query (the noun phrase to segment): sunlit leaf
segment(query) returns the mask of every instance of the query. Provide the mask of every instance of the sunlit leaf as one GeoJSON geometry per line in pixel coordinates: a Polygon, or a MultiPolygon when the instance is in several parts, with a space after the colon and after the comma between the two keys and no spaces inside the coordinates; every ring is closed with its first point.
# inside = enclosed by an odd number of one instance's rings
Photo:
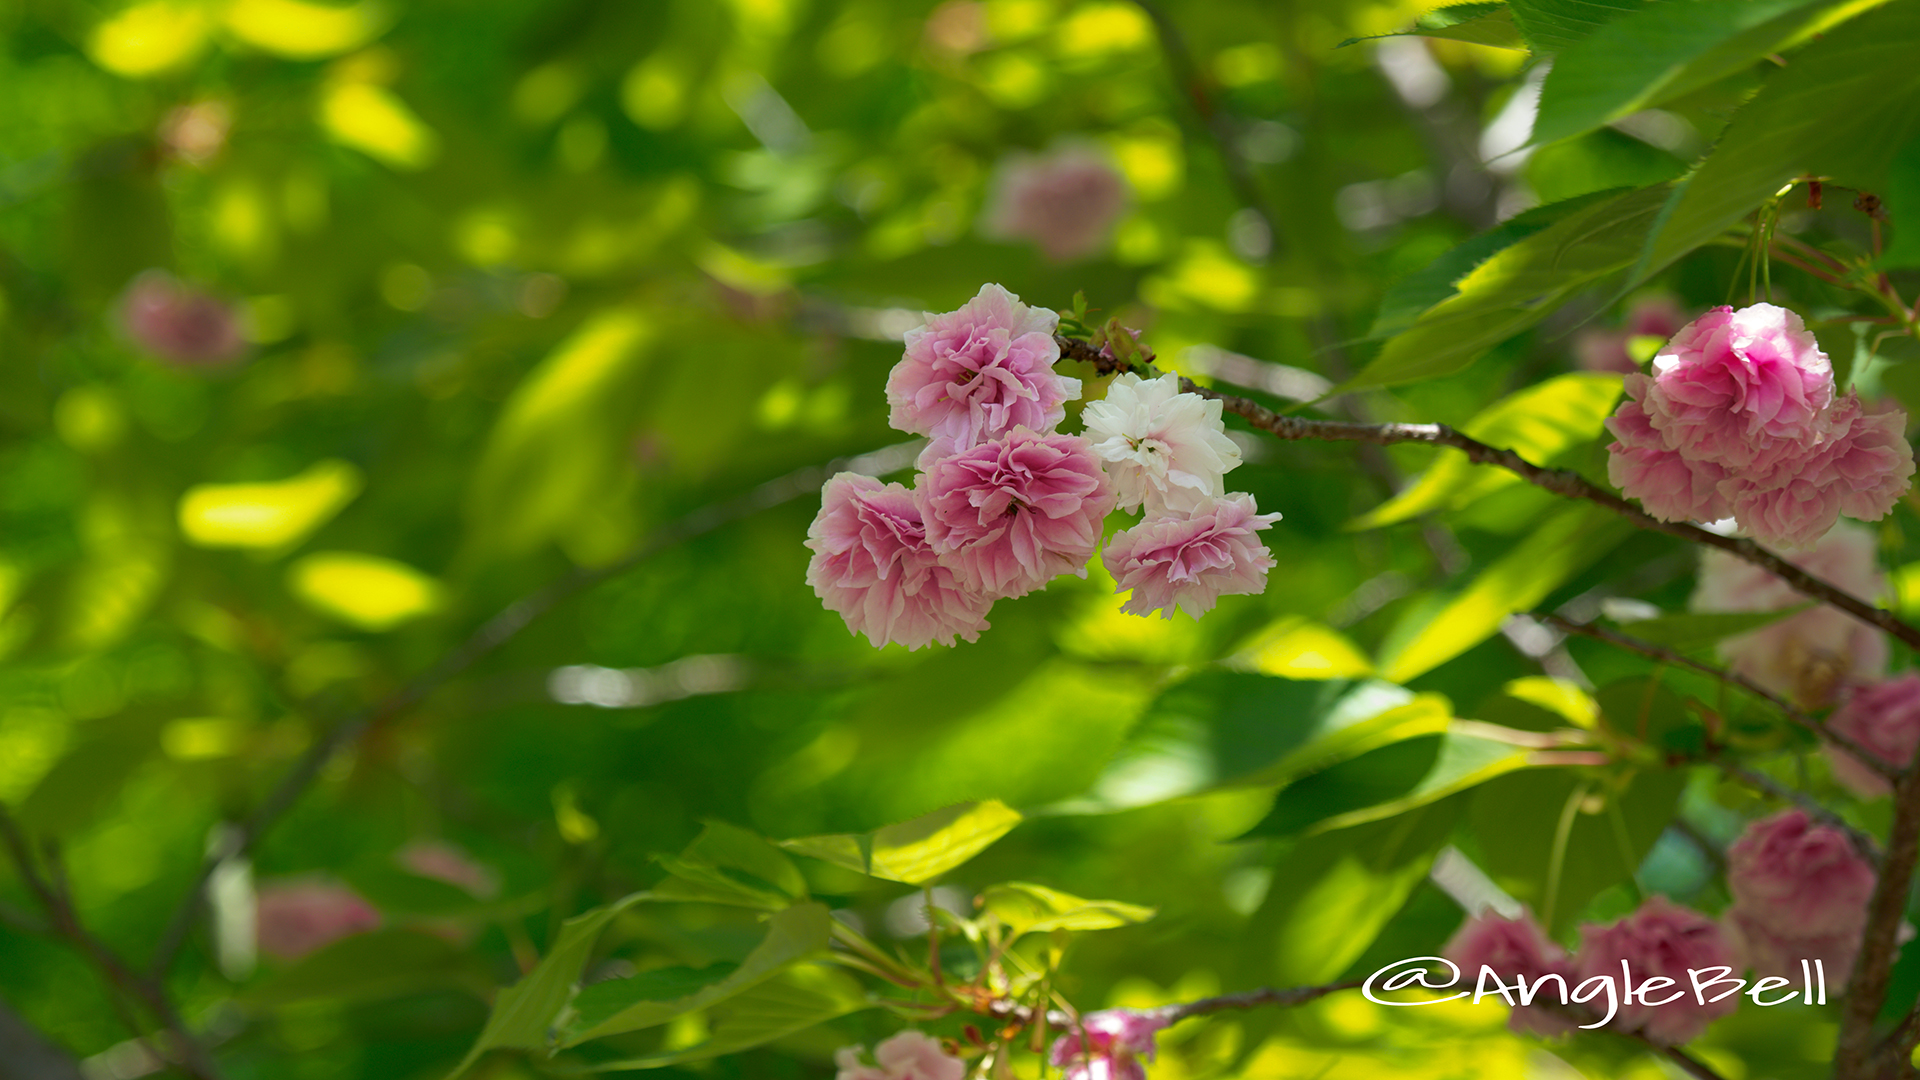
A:
{"type": "Polygon", "coordinates": [[[1281,790],[1267,816],[1245,836],[1287,836],[1305,832],[1320,832],[1391,817],[1483,783],[1499,775],[1526,766],[1531,751],[1513,743],[1460,732],[1418,736],[1374,750],[1304,777],[1281,790]]]}
{"type": "Polygon", "coordinates": [[[1528,44],[1515,22],[1513,13],[1506,3],[1460,3],[1435,9],[1419,17],[1411,29],[1394,34],[1376,35],[1348,39],[1341,43],[1341,47],[1384,37],[1416,36],[1446,39],[1526,52],[1528,44]]]}
{"type": "Polygon", "coordinates": [[[850,975],[829,965],[800,963],[714,1007],[716,1019],[707,1040],[687,1048],[598,1064],[598,1070],[649,1069],[700,1060],[752,1048],[878,1004],[850,975]]]}
{"type": "Polygon", "coordinates": [[[321,98],[320,117],[323,127],[335,141],[362,152],[396,170],[413,171],[429,166],[439,154],[439,136],[401,99],[387,88],[366,82],[347,80],[331,84],[321,98]]]}
{"type": "Polygon", "coordinates": [[[183,66],[198,58],[207,43],[209,21],[204,5],[180,0],[148,0],[131,6],[97,24],[87,38],[87,51],[95,62],[116,74],[136,78],[160,74],[183,66]]]}
{"type": "Polygon", "coordinates": [[[232,484],[202,484],[189,489],[180,502],[178,514],[179,527],[190,543],[205,547],[247,548],[271,551],[292,547],[332,518],[360,492],[361,471],[345,461],[329,460],[317,463],[299,475],[279,482],[232,484]]]}
{"type": "Polygon", "coordinates": [[[295,0],[236,0],[225,11],[226,28],[240,40],[259,49],[293,59],[316,59],[339,54],[358,48],[375,38],[391,19],[384,7],[371,1],[340,7],[295,0]]]}
{"type": "Polygon", "coordinates": [[[1544,50],[1558,52],[1581,41],[1612,20],[1641,6],[1642,0],[1509,0],[1514,18],[1529,41],[1544,50]]]}
{"type": "Polygon", "coordinates": [[[1015,935],[1061,930],[1084,931],[1107,929],[1143,922],[1155,916],[1152,908],[1108,900],[1089,900],[1030,883],[1012,882],[987,888],[981,895],[983,910],[997,918],[1015,935]]]}
{"type": "Polygon", "coordinates": [[[875,877],[912,884],[924,884],[965,863],[1016,826],[1023,816],[995,799],[981,802],[960,804],[869,833],[781,840],[781,846],[797,853],[831,862],[875,877]]]}
{"type": "Polygon", "coordinates": [[[1564,679],[1542,676],[1528,676],[1509,681],[1502,689],[1505,694],[1520,701],[1524,701],[1562,717],[1575,726],[1590,729],[1598,720],[1598,706],[1591,696],[1578,686],[1564,679]]]}
{"type": "Polygon", "coordinates": [[[1251,639],[1238,655],[1240,662],[1263,674],[1292,679],[1342,679],[1372,675],[1372,663],[1348,638],[1324,624],[1296,616],[1289,616],[1271,625],[1251,639]]]}
{"type": "Polygon", "coordinates": [[[442,587],[434,579],[405,564],[378,556],[347,552],[317,552],[297,560],[288,570],[288,585],[293,594],[312,608],[363,630],[382,631],[437,610],[442,601],[442,587]]]}

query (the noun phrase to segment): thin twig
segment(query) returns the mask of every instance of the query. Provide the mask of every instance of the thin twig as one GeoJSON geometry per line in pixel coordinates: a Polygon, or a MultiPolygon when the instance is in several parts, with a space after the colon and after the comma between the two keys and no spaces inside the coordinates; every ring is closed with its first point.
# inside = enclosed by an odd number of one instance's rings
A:
{"type": "Polygon", "coordinates": [[[1787,786],[1760,772],[1716,757],[1712,763],[1729,775],[1778,799],[1791,802],[1812,817],[1846,835],[1859,854],[1878,868],[1883,856],[1877,843],[1872,836],[1856,828],[1803,791],[1787,786]]]}
{"type": "Polygon", "coordinates": [[[1740,674],[1724,670],[1674,651],[1595,624],[1574,622],[1549,612],[1532,616],[1561,630],[1618,646],[1662,662],[1682,666],[1742,690],[1776,707],[1788,720],[1859,759],[1863,765],[1891,781],[1901,777],[1901,770],[1865,748],[1855,740],[1822,724],[1786,700],[1759,686],[1740,674]]]}
{"type": "Polygon", "coordinates": [[[1266,1006],[1291,1007],[1306,1004],[1338,991],[1361,988],[1366,980],[1350,980],[1325,985],[1288,988],[1265,988],[1216,996],[1189,1002],[1170,1005],[1144,1011],[1169,1025],[1188,1018],[1231,1009],[1246,1009],[1266,1006]]]}
{"type": "Polygon", "coordinates": [[[737,497],[703,507],[659,529],[627,555],[603,567],[578,569],[513,603],[475,630],[463,643],[399,691],[340,722],[310,748],[243,822],[229,831],[204,860],[192,885],[175,909],[149,963],[154,978],[168,970],[199,915],[208,881],[221,862],[244,855],[299,799],[333,757],[368,731],[414,708],[463,671],[514,638],[529,625],[575,595],[631,569],[663,551],[755,513],[817,490],[840,466],[859,463],[855,457],[805,468],[762,484],[737,497]]]}
{"type": "MultiPolygon", "coordinates": [[[[1502,467],[1548,492],[1597,504],[1615,512],[1638,527],[1725,551],[1776,575],[1800,593],[1829,604],[1919,650],[1920,630],[1886,611],[1819,578],[1745,538],[1722,536],[1688,523],[1660,521],[1633,504],[1570,471],[1544,468],[1529,462],[1511,450],[1495,448],[1441,424],[1380,423],[1368,424],[1284,416],[1248,399],[1222,393],[1180,377],[1182,389],[1222,403],[1225,410],[1239,416],[1254,427],[1288,441],[1314,440],[1388,444],[1413,443],[1452,447],[1463,452],[1472,463],[1502,467]]],[[[1133,367],[1106,354],[1087,342],[1062,335],[1056,337],[1064,357],[1093,364],[1105,374],[1133,367]]],[[[1150,366],[1142,365],[1144,375],[1155,374],[1150,366]]]]}

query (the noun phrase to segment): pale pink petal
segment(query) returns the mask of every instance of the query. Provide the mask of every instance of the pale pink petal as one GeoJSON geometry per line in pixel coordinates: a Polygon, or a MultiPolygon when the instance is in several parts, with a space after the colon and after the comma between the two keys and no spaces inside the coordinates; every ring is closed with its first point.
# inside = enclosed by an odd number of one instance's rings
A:
{"type": "Polygon", "coordinates": [[[1103,563],[1121,590],[1132,592],[1122,611],[1144,616],[1157,611],[1170,620],[1176,607],[1197,618],[1213,608],[1219,596],[1259,594],[1265,590],[1267,572],[1277,563],[1255,534],[1281,518],[1279,514],[1259,515],[1252,495],[1240,493],[1203,501],[1191,514],[1149,515],[1141,524],[1116,534],[1103,550],[1103,563]]]}
{"type": "Polygon", "coordinates": [[[851,473],[840,473],[823,487],[822,508],[809,529],[807,545],[813,552],[806,579],[827,608],[841,615],[852,632],[865,634],[876,647],[895,641],[912,651],[935,641],[951,645],[956,635],[973,642],[988,624],[985,619],[994,598],[960,585],[952,569],[941,563],[928,541],[918,501],[909,489],[851,473]]]}

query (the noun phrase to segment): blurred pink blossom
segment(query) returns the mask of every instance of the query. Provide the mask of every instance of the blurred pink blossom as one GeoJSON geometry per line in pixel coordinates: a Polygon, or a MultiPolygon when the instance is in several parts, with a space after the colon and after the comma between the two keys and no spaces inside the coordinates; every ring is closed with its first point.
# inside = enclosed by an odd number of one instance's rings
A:
{"type": "Polygon", "coordinates": [[[841,1047],[835,1054],[836,1080],[960,1080],[966,1071],[964,1062],[946,1053],[937,1040],[916,1030],[904,1030],[877,1045],[874,1052],[875,1066],[861,1063],[862,1046],[841,1047]]]}
{"type": "Polygon", "coordinates": [[[438,880],[462,889],[479,899],[488,899],[498,894],[500,886],[498,875],[488,868],[474,861],[465,851],[445,841],[423,840],[410,843],[396,854],[396,859],[402,867],[417,875],[438,880]]]}
{"type": "Polygon", "coordinates": [[[1834,980],[1845,983],[1851,972],[1877,876],[1871,864],[1858,853],[1845,833],[1830,826],[1811,824],[1805,812],[1796,808],[1750,824],[1728,851],[1727,881],[1734,902],[1727,916],[1747,941],[1749,958],[1760,976],[1798,977],[1800,959],[1822,958],[1834,980]]]}
{"type": "Polygon", "coordinates": [[[952,569],[940,563],[929,543],[916,495],[904,487],[851,473],[839,473],[823,487],[821,510],[810,526],[806,546],[813,551],[806,579],[827,608],[841,615],[852,632],[863,633],[876,648],[892,641],[914,650],[935,641],[951,645],[956,634],[972,642],[988,624],[985,617],[994,597],[960,586],[952,569]]]}
{"type": "Polygon", "coordinates": [[[1637,337],[1655,337],[1668,340],[1686,324],[1686,318],[1677,301],[1668,294],[1641,297],[1630,306],[1624,324],[1618,328],[1586,327],[1575,334],[1572,346],[1578,365],[1585,370],[1636,373],[1641,368],[1629,350],[1630,342],[1637,337]]]}
{"type": "Polygon", "coordinates": [[[1081,381],[1054,373],[1060,350],[1052,335],[1059,321],[1055,312],[1028,306],[998,284],[985,284],[974,298],[954,312],[926,315],[926,325],[906,332],[904,356],[891,371],[886,388],[891,425],[901,431],[929,436],[933,441],[921,462],[923,467],[940,457],[968,450],[1023,426],[1039,433],[1050,433],[1064,417],[1064,402],[1080,397],[1081,381]]]}
{"type": "Polygon", "coordinates": [[[247,349],[237,313],[230,305],[181,283],[163,270],[148,270],[134,279],[121,300],[120,317],[127,334],[139,348],[162,360],[181,366],[206,368],[222,365],[238,359],[247,349]]]}
{"type": "Polygon", "coordinates": [[[1156,1053],[1155,1036],[1167,1024],[1165,1020],[1151,1013],[1124,1009],[1113,1009],[1090,1013],[1080,1019],[1080,1031],[1061,1035],[1053,1042],[1049,1055],[1050,1064],[1063,1069],[1062,1080],[1144,1080],[1146,1072],[1138,1057],[1153,1061],[1156,1053]]]}
{"type": "MultiPolygon", "coordinates": [[[[1916,747],[1920,745],[1920,674],[1908,673],[1892,680],[1857,687],[1849,693],[1828,720],[1827,728],[1849,737],[1888,764],[1903,768],[1911,762],[1916,747]]],[[[1828,743],[1824,747],[1837,780],[1865,799],[1889,794],[1892,788],[1887,780],[1850,754],[1828,743]]]]}
{"type": "Polygon", "coordinates": [[[1191,511],[1224,493],[1223,474],[1241,464],[1240,451],[1224,431],[1221,402],[1180,391],[1179,376],[1170,372],[1149,381],[1127,372],[1114,378],[1102,400],[1091,402],[1082,411],[1087,435],[1104,464],[1121,510],[1131,510],[1145,505],[1148,514],[1191,511]]]}
{"type": "MultiPolygon", "coordinates": [[[[1442,950],[1442,954],[1460,967],[1464,986],[1478,986],[1482,967],[1492,969],[1509,987],[1516,978],[1525,981],[1529,990],[1545,976],[1558,975],[1570,990],[1574,984],[1572,962],[1565,950],[1552,941],[1528,913],[1514,920],[1489,912],[1469,919],[1442,950]]],[[[1542,1036],[1558,1036],[1575,1028],[1574,1018],[1536,1006],[1515,1006],[1509,1018],[1510,1029],[1542,1036]]],[[[1539,1000],[1561,1001],[1558,987],[1550,984],[1540,988],[1539,1000]]]]}
{"type": "MultiPolygon", "coordinates": [[[[1717,649],[1731,669],[1773,692],[1793,698],[1809,708],[1830,705],[1846,683],[1876,680],[1884,674],[1889,649],[1883,632],[1829,605],[1820,605],[1747,633],[1723,639],[1717,649]]],[[[1759,612],[1799,606],[1808,601],[1782,579],[1729,553],[1710,548],[1703,551],[1698,583],[1689,606],[1701,612],[1759,612]]],[[[1870,530],[1843,520],[1808,551],[1788,555],[1791,562],[1845,591],[1872,601],[1884,595],[1888,587],[1876,561],[1877,540],[1870,530]]]]}
{"type": "Polygon", "coordinates": [[[1069,262],[1099,253],[1108,243],[1113,227],[1132,199],[1128,182],[1102,151],[1084,145],[1068,145],[1041,155],[1012,154],[1000,164],[984,216],[984,231],[992,238],[1032,240],[1052,262],[1069,262]]]}
{"type": "Polygon", "coordinates": [[[1213,608],[1219,596],[1264,593],[1267,573],[1277,563],[1254,533],[1271,527],[1281,514],[1258,514],[1253,495],[1239,493],[1203,501],[1189,514],[1149,515],[1142,523],[1116,534],[1108,542],[1101,558],[1121,591],[1132,591],[1122,611],[1143,616],[1159,611],[1170,620],[1176,606],[1197,619],[1213,608]]]}
{"type": "Polygon", "coordinates": [[[320,880],[308,879],[284,881],[262,885],[256,895],[257,941],[261,952],[284,959],[298,959],[342,938],[377,928],[382,920],[379,912],[349,887],[320,880]]]}
{"type": "Polygon", "coordinates": [[[1739,1005],[1737,994],[1701,1005],[1689,980],[1689,971],[1725,966],[1736,974],[1745,967],[1738,938],[1713,919],[1654,894],[1631,915],[1611,925],[1588,924],[1582,928],[1582,943],[1575,960],[1575,974],[1582,980],[1597,976],[1622,977],[1622,960],[1628,964],[1637,986],[1657,976],[1673,980],[1672,985],[1651,995],[1657,1000],[1681,990],[1672,1000],[1658,1005],[1623,1001],[1612,1025],[1616,1030],[1637,1031],[1659,1045],[1679,1045],[1699,1035],[1714,1020],[1732,1013],[1739,1005]]]}
{"type": "Polygon", "coordinates": [[[1085,574],[1084,566],[1099,544],[1104,518],[1115,501],[1089,442],[1082,437],[1039,433],[1020,426],[1005,438],[937,461],[927,470],[916,491],[923,512],[928,543],[961,585],[992,597],[1018,597],[1043,586],[1053,577],[1067,573],[1085,574]]]}

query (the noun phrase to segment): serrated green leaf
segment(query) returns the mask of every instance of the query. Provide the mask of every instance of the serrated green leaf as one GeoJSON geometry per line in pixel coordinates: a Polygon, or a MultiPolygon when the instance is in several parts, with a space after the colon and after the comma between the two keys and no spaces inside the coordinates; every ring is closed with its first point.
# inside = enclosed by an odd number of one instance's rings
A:
{"type": "Polygon", "coordinates": [[[497,994],[486,1024],[474,1045],[450,1077],[462,1075],[486,1051],[497,1048],[545,1050],[561,1010],[566,1007],[601,931],[619,914],[652,894],[640,892],[566,920],[551,948],[530,973],[497,994]]]}
{"type": "Polygon", "coordinates": [[[828,965],[802,963],[714,1008],[717,1019],[706,1041],[690,1048],[594,1065],[594,1071],[618,1071],[648,1069],[701,1060],[749,1049],[875,1005],[858,982],[845,973],[828,965]]]}
{"type": "Polygon", "coordinates": [[[1753,612],[1690,613],[1620,623],[1620,632],[1646,642],[1684,652],[1708,647],[1724,639],[1746,633],[1799,613],[1811,607],[1810,603],[1777,610],[1753,612]]]}
{"type": "Polygon", "coordinates": [[[996,800],[959,804],[866,834],[847,834],[793,839],[779,842],[783,848],[884,879],[916,885],[926,883],[967,861],[1003,836],[1022,820],[1022,815],[996,800]]]}
{"type": "MultiPolygon", "coordinates": [[[[1589,443],[1603,430],[1603,424],[1622,391],[1622,376],[1608,373],[1578,373],[1559,376],[1516,392],[1487,407],[1464,425],[1462,432],[1493,447],[1512,450],[1531,463],[1547,465],[1564,452],[1589,443]]],[[[1473,465],[1462,451],[1442,447],[1429,470],[1387,502],[1352,522],[1350,529],[1378,528],[1439,509],[1458,509],[1479,498],[1523,481],[1512,473],[1498,467],[1473,465]]]]}
{"type": "Polygon", "coordinates": [[[1425,312],[1412,326],[1386,341],[1378,357],[1336,392],[1397,385],[1455,373],[1471,364],[1481,353],[1542,320],[1574,291],[1634,265],[1669,193],[1663,185],[1590,201],[1547,228],[1521,238],[1485,260],[1458,281],[1453,295],[1425,312]]]}
{"type": "Polygon", "coordinates": [[[1493,634],[1510,614],[1530,610],[1555,589],[1617,545],[1632,531],[1631,526],[1612,512],[1598,506],[1570,506],[1549,518],[1522,542],[1484,570],[1392,656],[1381,659],[1382,676],[1397,682],[1406,682],[1463,653],[1493,634]]]}
{"type": "Polygon", "coordinates": [[[1631,278],[1641,282],[1724,232],[1764,204],[1790,179],[1808,174],[1826,177],[1838,184],[1870,191],[1881,189],[1896,149],[1920,131],[1920,64],[1914,63],[1914,41],[1920,41],[1920,4],[1891,4],[1851,20],[1799,51],[1791,64],[1771,77],[1761,91],[1733,117],[1714,152],[1675,191],[1631,278]]]}
{"type": "Polygon", "coordinates": [[[1582,40],[1615,18],[1640,8],[1642,0],[1510,0],[1514,18],[1527,39],[1540,49],[1557,53],[1582,40]]]}
{"type": "Polygon", "coordinates": [[[1399,32],[1351,38],[1341,42],[1339,48],[1365,41],[1391,37],[1416,36],[1453,40],[1526,52],[1528,44],[1515,22],[1513,15],[1505,3],[1465,3],[1435,9],[1420,17],[1411,29],[1399,32]]]}
{"type": "Polygon", "coordinates": [[[805,878],[789,857],[772,842],[750,831],[723,822],[708,821],[701,833],[681,855],[686,861],[698,861],[748,874],[758,881],[765,882],[789,898],[804,899],[808,892],[805,878]]]}
{"type": "Polygon", "coordinates": [[[1154,908],[1108,900],[1089,900],[1039,885],[1019,881],[988,887],[981,895],[983,909],[1006,924],[1013,935],[1056,930],[1087,931],[1113,928],[1140,923],[1153,918],[1156,912],[1154,908]]]}
{"type": "Polygon", "coordinates": [[[737,870],[674,856],[657,855],[653,858],[672,875],[658,884],[653,891],[657,899],[714,903],[774,910],[786,907],[791,899],[761,879],[737,870]]]}
{"type": "Polygon", "coordinates": [[[447,987],[484,987],[490,981],[486,971],[464,948],[438,936],[409,929],[385,929],[341,938],[243,992],[240,1000],[252,1007],[269,1008],[309,1001],[371,1001],[447,987]]]}
{"type": "Polygon", "coordinates": [[[575,1018],[561,1044],[570,1047],[589,1040],[660,1025],[686,1013],[702,1009],[739,994],[767,980],[798,961],[827,949],[831,920],[825,905],[808,901],[785,909],[771,916],[766,937],[738,966],[722,978],[677,999],[659,1000],[660,980],[639,978],[605,980],[583,989],[574,1001],[575,1018]]]}
{"type": "Polygon", "coordinates": [[[1387,818],[1436,801],[1526,765],[1531,751],[1514,743],[1471,734],[1450,732],[1416,737],[1385,746],[1304,777],[1281,790],[1267,815],[1241,838],[1312,834],[1387,818]]]}
{"type": "Polygon", "coordinates": [[[1532,142],[1542,144],[1568,138],[1653,105],[1690,93],[1882,4],[1885,0],[1696,0],[1692,2],[1653,4],[1613,20],[1561,53],[1544,82],[1532,142]]]}

